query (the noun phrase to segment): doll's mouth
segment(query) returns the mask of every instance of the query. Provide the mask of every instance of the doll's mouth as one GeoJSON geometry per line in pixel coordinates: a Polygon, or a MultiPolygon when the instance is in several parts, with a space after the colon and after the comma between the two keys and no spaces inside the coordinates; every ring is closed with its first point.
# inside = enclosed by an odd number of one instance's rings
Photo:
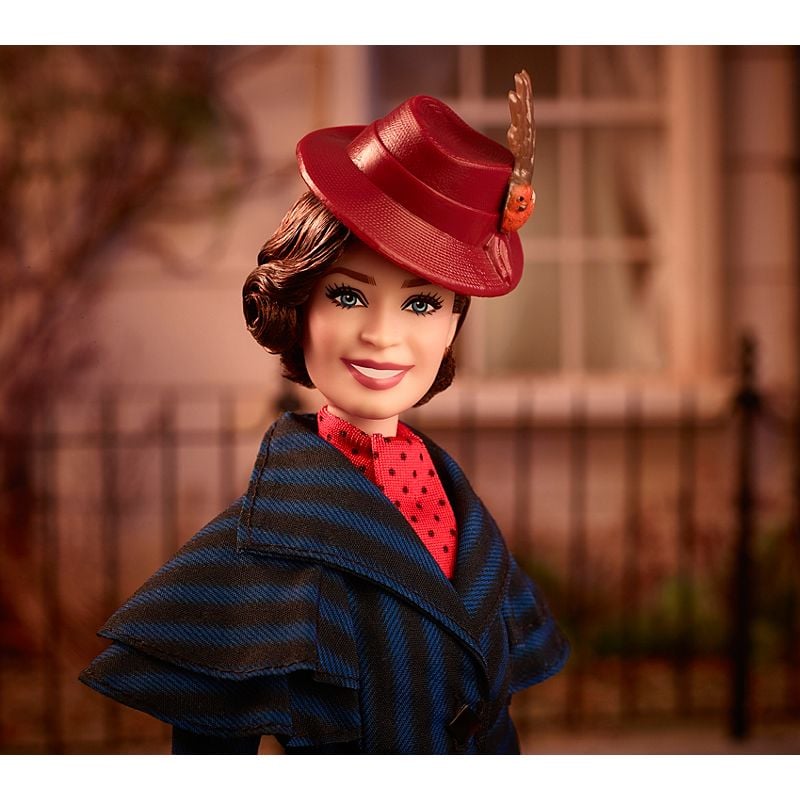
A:
{"type": "Polygon", "coordinates": [[[368,388],[378,390],[392,388],[400,382],[413,365],[409,366],[390,363],[375,362],[370,360],[351,360],[342,358],[342,360],[350,372],[357,381],[368,388]]]}

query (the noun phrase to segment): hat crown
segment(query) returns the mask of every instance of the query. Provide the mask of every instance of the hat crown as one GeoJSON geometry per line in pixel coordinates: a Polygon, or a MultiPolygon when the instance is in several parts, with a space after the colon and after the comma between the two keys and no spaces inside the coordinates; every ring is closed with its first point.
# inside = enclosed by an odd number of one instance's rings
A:
{"type": "Polygon", "coordinates": [[[498,214],[503,205],[514,158],[506,148],[472,128],[444,103],[433,97],[420,95],[411,98],[364,129],[350,145],[349,153],[355,164],[365,166],[377,159],[392,158],[397,165],[431,190],[464,206],[492,214],[498,214]]]}

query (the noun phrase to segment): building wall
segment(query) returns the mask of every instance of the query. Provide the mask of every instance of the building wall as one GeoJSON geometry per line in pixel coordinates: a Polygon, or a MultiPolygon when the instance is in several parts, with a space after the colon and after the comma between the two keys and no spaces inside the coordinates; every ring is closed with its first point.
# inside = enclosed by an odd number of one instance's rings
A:
{"type": "Polygon", "coordinates": [[[210,213],[208,217],[185,225],[163,224],[151,233],[166,239],[178,257],[174,263],[142,248],[125,250],[113,256],[113,283],[98,305],[94,317],[100,355],[91,381],[99,384],[111,382],[153,386],[199,384],[258,385],[273,392],[278,372],[275,360],[267,357],[246,331],[241,308],[241,287],[247,275],[256,265],[258,251],[293,201],[305,190],[294,161],[294,146],[302,133],[320,124],[316,48],[310,47],[267,48],[265,54],[250,54],[253,65],[238,71],[232,91],[240,113],[245,115],[257,147],[258,165],[249,179],[245,200],[230,213],[210,213]]]}

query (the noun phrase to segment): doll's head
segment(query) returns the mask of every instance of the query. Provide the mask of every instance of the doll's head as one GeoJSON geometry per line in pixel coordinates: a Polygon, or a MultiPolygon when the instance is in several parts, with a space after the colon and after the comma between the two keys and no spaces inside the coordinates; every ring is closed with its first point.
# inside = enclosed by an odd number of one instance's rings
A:
{"type": "MultiPolygon", "coordinates": [[[[322,344],[313,321],[317,310],[324,318],[334,308],[345,313],[323,335],[329,340],[342,326],[371,315],[375,305],[384,302],[381,286],[390,294],[395,289],[420,289],[397,298],[395,324],[399,332],[408,330],[409,353],[418,330],[427,326],[436,344],[438,369],[422,392],[413,380],[401,378],[399,383],[416,385],[407,407],[422,404],[451,383],[455,369],[450,345],[465,317],[471,296],[495,296],[509,293],[522,278],[523,256],[517,229],[532,209],[533,126],[530,82],[525,72],[515,76],[517,92],[509,92],[512,123],[508,139],[512,152],[467,125],[447,105],[431,97],[415,96],[369,126],[348,126],[312,131],[297,144],[297,156],[301,174],[311,191],[300,198],[259,253],[258,266],[247,279],[242,295],[248,328],[261,345],[281,357],[286,377],[307,387],[314,387],[314,373],[323,374],[325,362],[317,359],[322,344]],[[352,284],[353,273],[365,277],[365,271],[347,265],[354,260],[374,269],[360,287],[352,284]],[[522,191],[532,198],[522,210],[514,203],[522,191]],[[338,284],[327,281],[336,272],[338,284]],[[426,298],[439,298],[426,306],[426,298]]],[[[383,387],[393,388],[389,367],[396,359],[366,357],[366,339],[339,355],[357,385],[372,386],[377,397],[383,387]]],[[[428,358],[424,374],[431,372],[428,358]]]]}
{"type": "MultiPolygon", "coordinates": [[[[248,329],[259,344],[271,352],[280,355],[284,377],[308,388],[315,386],[307,368],[305,354],[309,301],[324,276],[330,273],[343,255],[363,246],[312,192],[306,192],[294,205],[285,216],[277,230],[265,243],[258,256],[258,267],[248,276],[243,288],[243,307],[248,329]]],[[[410,405],[422,405],[451,384],[455,374],[455,360],[449,346],[441,359],[436,375],[422,397],[410,405]]],[[[470,301],[469,296],[453,293],[453,299],[446,310],[457,316],[454,336],[458,333],[466,316],[470,301]]]]}

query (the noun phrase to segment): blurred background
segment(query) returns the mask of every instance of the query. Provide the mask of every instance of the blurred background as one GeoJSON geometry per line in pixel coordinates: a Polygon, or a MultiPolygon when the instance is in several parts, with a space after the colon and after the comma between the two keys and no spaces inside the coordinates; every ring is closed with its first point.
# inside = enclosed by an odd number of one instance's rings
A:
{"type": "Polygon", "coordinates": [[[475,301],[458,345],[459,374],[452,388],[406,418],[451,450],[498,521],[518,559],[543,587],[575,648],[563,674],[513,699],[525,752],[800,752],[800,437],[798,431],[800,288],[798,261],[798,49],[793,47],[299,46],[295,47],[0,47],[0,751],[7,753],[158,753],[169,751],[167,726],[101,697],[77,682],[77,673],[105,646],[94,634],[111,612],[204,523],[244,491],[262,434],[282,408],[316,410],[318,395],[282,381],[278,365],[247,334],[241,312],[241,286],[262,244],[303,189],[293,156],[296,140],[314,127],[370,121],[413,94],[435,94],[485,133],[504,142],[513,72],[525,66],[534,78],[537,124],[536,215],[522,231],[527,259],[523,282],[510,297],[475,301]]]}

